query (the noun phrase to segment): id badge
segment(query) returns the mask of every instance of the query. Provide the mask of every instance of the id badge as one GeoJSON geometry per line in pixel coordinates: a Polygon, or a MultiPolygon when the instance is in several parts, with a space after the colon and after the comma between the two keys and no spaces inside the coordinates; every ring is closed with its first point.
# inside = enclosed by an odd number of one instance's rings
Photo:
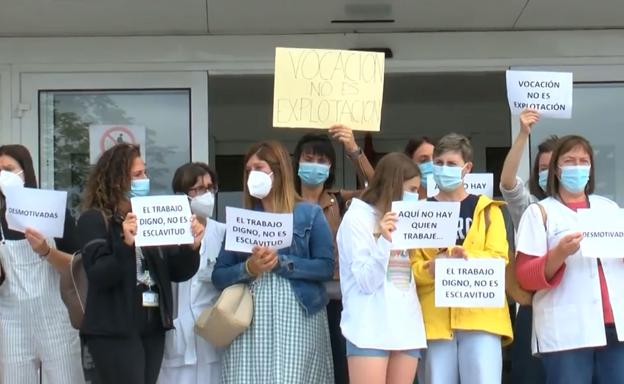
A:
{"type": "Polygon", "coordinates": [[[158,307],[159,305],[158,296],[159,298],[158,293],[151,291],[146,291],[142,293],[142,303],[144,307],[158,307]]]}

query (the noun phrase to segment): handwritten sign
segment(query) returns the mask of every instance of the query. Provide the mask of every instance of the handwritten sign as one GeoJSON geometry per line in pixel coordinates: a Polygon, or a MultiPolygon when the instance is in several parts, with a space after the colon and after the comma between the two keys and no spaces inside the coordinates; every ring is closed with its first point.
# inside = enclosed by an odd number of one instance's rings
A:
{"type": "Polygon", "coordinates": [[[435,262],[435,307],[442,307],[465,308],[500,307],[505,306],[505,260],[500,258],[474,259],[437,258],[435,262]]]}
{"type": "Polygon", "coordinates": [[[137,215],[137,233],[135,239],[136,246],[151,246],[185,244],[192,244],[194,240],[191,228],[191,212],[189,202],[187,197],[182,195],[173,195],[169,196],[157,196],[135,197],[131,198],[132,210],[137,215]]]}
{"type": "Polygon", "coordinates": [[[460,202],[434,202],[420,201],[416,202],[400,201],[392,203],[392,211],[398,214],[397,228],[392,234],[392,249],[434,248],[447,247],[456,244],[457,230],[457,225],[459,218],[460,202]]]}
{"type": "Polygon", "coordinates": [[[621,208],[607,211],[600,209],[577,209],[578,225],[578,230],[583,234],[583,238],[580,244],[581,248],[581,252],[584,257],[597,258],[624,258],[624,250],[621,248],[624,243],[624,212],[621,208]]]}
{"type": "Polygon", "coordinates": [[[26,228],[32,228],[40,232],[46,237],[63,238],[64,226],[66,210],[67,192],[65,191],[44,190],[31,188],[17,187],[7,187],[3,189],[6,200],[6,218],[9,229],[24,232],[26,228]]]}
{"type": "Polygon", "coordinates": [[[542,116],[556,118],[571,118],[572,111],[573,79],[572,73],[554,72],[516,71],[508,70],[506,74],[508,101],[512,114],[519,115],[522,110],[526,108],[531,108],[539,111],[542,116]]]}
{"type": "MultiPolygon", "coordinates": [[[[493,174],[489,173],[467,173],[464,178],[464,187],[468,193],[478,195],[484,195],[493,198],[494,183],[493,180],[493,174]]],[[[435,182],[433,175],[429,175],[427,182],[427,197],[433,197],[439,193],[439,188],[435,182]]]]}
{"type": "Polygon", "coordinates": [[[225,250],[250,253],[255,246],[262,246],[277,249],[287,248],[291,245],[293,233],[293,214],[270,213],[255,211],[230,207],[226,207],[226,239],[225,250]]]}
{"type": "Polygon", "coordinates": [[[384,76],[384,53],[374,52],[287,48],[276,48],[274,88],[273,127],[328,128],[335,123],[345,124],[354,130],[373,131],[380,131],[384,76]]]}

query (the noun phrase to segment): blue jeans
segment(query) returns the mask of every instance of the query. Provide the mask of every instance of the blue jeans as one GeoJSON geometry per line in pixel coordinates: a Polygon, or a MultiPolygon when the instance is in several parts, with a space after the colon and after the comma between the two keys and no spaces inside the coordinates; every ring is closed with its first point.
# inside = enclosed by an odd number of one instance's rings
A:
{"type": "Polygon", "coordinates": [[[602,347],[588,348],[542,354],[541,358],[546,372],[546,384],[587,384],[591,383],[598,384],[607,384],[624,383],[624,343],[618,341],[615,326],[606,326],[607,345],[602,347]]]}
{"type": "Polygon", "coordinates": [[[429,340],[427,350],[424,355],[424,370],[422,378],[424,384],[454,384],[458,383],[467,384],[500,384],[502,376],[502,344],[500,336],[480,331],[463,331],[455,330],[453,340],[429,340]]]}

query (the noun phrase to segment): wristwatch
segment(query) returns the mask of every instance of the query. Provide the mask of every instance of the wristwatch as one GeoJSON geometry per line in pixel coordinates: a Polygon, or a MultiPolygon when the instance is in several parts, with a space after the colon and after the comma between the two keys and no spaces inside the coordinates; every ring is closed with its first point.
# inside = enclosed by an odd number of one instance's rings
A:
{"type": "Polygon", "coordinates": [[[351,159],[354,160],[358,158],[363,153],[362,149],[358,146],[358,147],[355,151],[351,152],[347,152],[347,156],[351,159]]]}

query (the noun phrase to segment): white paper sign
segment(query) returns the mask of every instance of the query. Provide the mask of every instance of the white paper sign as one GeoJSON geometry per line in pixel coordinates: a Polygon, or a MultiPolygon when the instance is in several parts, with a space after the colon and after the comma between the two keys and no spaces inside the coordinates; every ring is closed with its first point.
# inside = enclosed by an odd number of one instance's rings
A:
{"type": "Polygon", "coordinates": [[[577,209],[578,225],[578,230],[583,234],[583,238],[580,244],[581,248],[581,252],[584,257],[597,258],[624,258],[624,250],[621,248],[624,243],[624,212],[621,208],[607,211],[598,209],[577,209]]]}
{"type": "Polygon", "coordinates": [[[280,249],[289,247],[292,243],[293,229],[293,215],[289,214],[261,212],[231,207],[226,207],[226,239],[225,250],[250,253],[254,246],[263,246],[275,249],[280,249]]]}
{"type": "Polygon", "coordinates": [[[564,72],[547,72],[525,71],[516,71],[508,70],[506,74],[508,101],[512,114],[519,115],[522,110],[526,108],[536,109],[542,116],[556,118],[571,118],[572,111],[573,79],[572,73],[564,72]]]}
{"type": "Polygon", "coordinates": [[[435,307],[441,307],[466,308],[501,307],[505,306],[505,260],[501,258],[464,259],[448,258],[437,258],[435,262],[435,307]]]}
{"type": "Polygon", "coordinates": [[[67,195],[67,191],[58,191],[19,187],[8,187],[3,190],[6,200],[6,217],[8,228],[14,230],[22,232],[27,228],[32,228],[40,232],[46,237],[63,238],[66,209],[67,195]]]}
{"type": "Polygon", "coordinates": [[[191,228],[191,212],[189,202],[187,197],[183,195],[172,195],[168,196],[157,196],[135,197],[131,198],[132,211],[137,215],[137,233],[135,237],[135,246],[141,246],[175,245],[180,244],[192,244],[194,240],[191,228]]]}
{"type": "MultiPolygon", "coordinates": [[[[494,189],[493,174],[489,173],[467,173],[464,178],[464,187],[468,193],[476,195],[484,195],[490,198],[493,198],[493,191],[494,189]]],[[[427,182],[427,197],[433,197],[439,193],[439,189],[432,175],[429,175],[427,182]]]]}
{"type": "Polygon", "coordinates": [[[457,236],[457,229],[459,218],[460,202],[434,202],[420,201],[416,202],[400,201],[392,203],[392,212],[398,213],[397,229],[392,233],[393,249],[437,248],[455,245],[457,236]]]}
{"type": "Polygon", "coordinates": [[[95,164],[102,153],[113,146],[120,143],[127,143],[139,145],[142,157],[146,159],[146,127],[138,125],[90,125],[89,130],[90,164],[95,164]]]}

